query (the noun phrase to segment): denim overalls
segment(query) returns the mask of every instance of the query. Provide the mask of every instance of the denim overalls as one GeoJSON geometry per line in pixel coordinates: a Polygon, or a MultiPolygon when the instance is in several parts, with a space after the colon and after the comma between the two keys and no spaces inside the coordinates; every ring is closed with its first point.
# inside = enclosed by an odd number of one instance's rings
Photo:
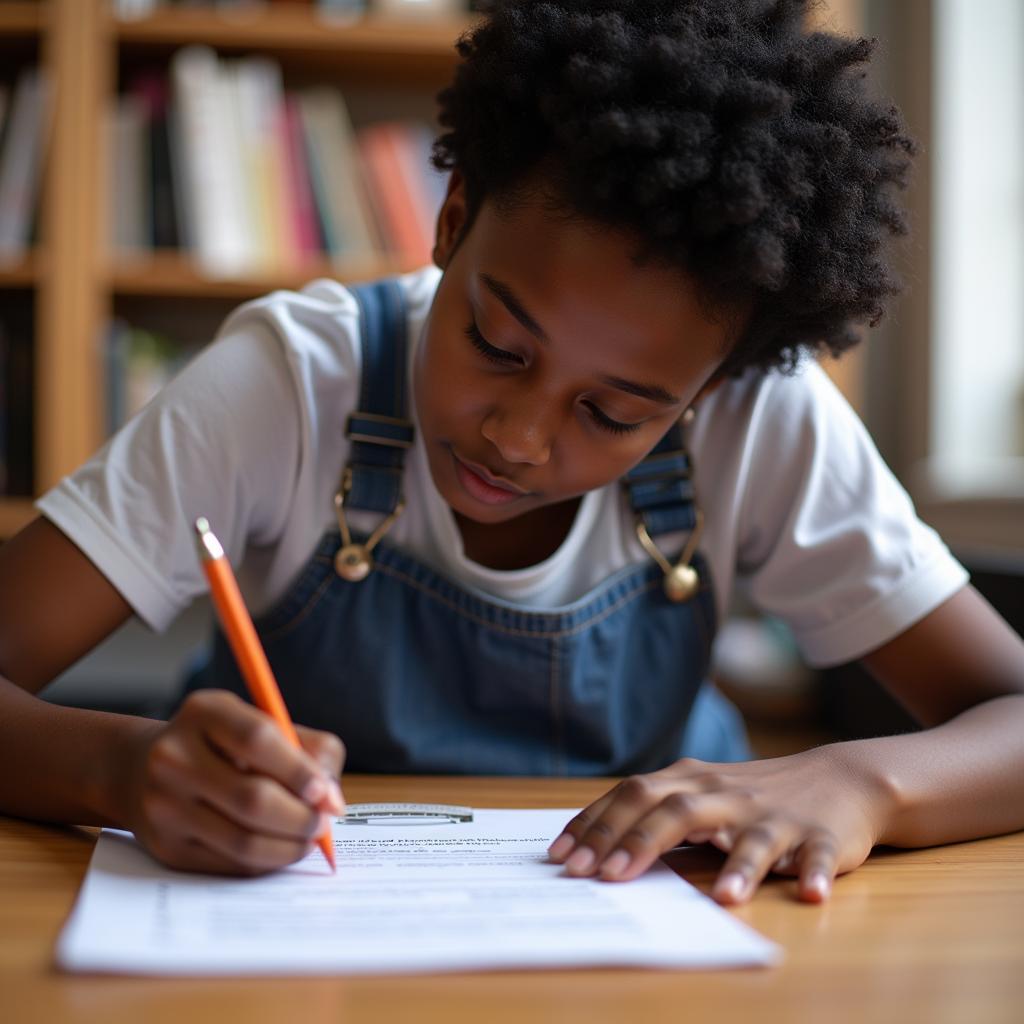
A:
{"type": "MultiPolygon", "coordinates": [[[[392,279],[353,289],[360,311],[363,370],[359,410],[350,417],[351,456],[337,501],[339,528],[328,532],[286,596],[255,623],[294,721],[337,733],[347,746],[346,771],[530,775],[618,775],[655,770],[685,755],[724,762],[750,757],[738,713],[704,681],[716,622],[709,570],[698,552],[687,559],[699,575],[699,588],[689,601],[670,601],[664,584],[670,564],[651,547],[655,561],[625,568],[570,605],[551,610],[526,609],[470,589],[443,576],[378,537],[351,540],[345,520],[345,509],[373,509],[385,523],[401,504],[403,457],[413,438],[413,425],[405,420],[406,327],[403,292],[392,279]]],[[[622,482],[649,538],[686,529],[696,539],[698,522],[688,460],[677,425],[622,482]]],[[[190,677],[185,691],[213,685],[247,694],[224,636],[217,630],[209,660],[190,677]]]]}

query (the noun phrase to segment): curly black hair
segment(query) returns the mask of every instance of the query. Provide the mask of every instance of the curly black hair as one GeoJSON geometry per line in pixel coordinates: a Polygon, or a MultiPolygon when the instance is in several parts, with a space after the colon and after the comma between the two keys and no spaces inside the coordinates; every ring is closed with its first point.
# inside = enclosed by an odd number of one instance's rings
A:
{"type": "Polygon", "coordinates": [[[857,322],[876,324],[899,285],[884,251],[890,236],[906,233],[906,219],[895,190],[905,188],[914,148],[897,111],[866,96],[864,67],[876,43],[807,29],[808,0],[499,0],[489,6],[489,17],[459,40],[460,61],[452,84],[438,95],[442,133],[434,145],[433,162],[440,170],[458,169],[466,183],[471,222],[482,201],[513,202],[540,177],[562,211],[628,232],[638,240],[637,259],[679,268],[694,278],[705,297],[719,308],[744,309],[747,323],[719,374],[739,374],[749,367],[792,369],[805,351],[840,353],[858,341],[857,322]]]}

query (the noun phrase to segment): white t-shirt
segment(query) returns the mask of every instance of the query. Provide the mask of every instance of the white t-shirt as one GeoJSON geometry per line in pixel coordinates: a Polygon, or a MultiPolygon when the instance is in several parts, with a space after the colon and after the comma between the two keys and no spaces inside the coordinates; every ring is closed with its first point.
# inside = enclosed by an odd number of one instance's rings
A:
{"type": "MultiPolygon", "coordinates": [[[[262,614],[282,598],[335,518],[333,500],[350,450],[343,430],[357,399],[361,363],[355,300],[341,284],[318,279],[299,292],[280,291],[246,304],[229,315],[216,340],[87,463],[38,500],[37,507],[91,559],[148,625],[162,631],[207,585],[196,553],[192,522],[204,514],[225,547],[251,611],[262,614]]],[[[701,548],[710,565],[720,617],[736,584],[745,584],[755,605],[787,622],[809,664],[837,664],[869,652],[909,627],[963,586],[968,576],[934,532],[918,520],[908,497],[883,463],[859,420],[817,365],[809,362],[796,376],[752,372],[723,385],[702,400],[687,435],[706,524],[701,548]]],[[[585,495],[564,544],[544,562],[514,572],[488,569],[466,558],[453,514],[433,485],[421,437],[407,454],[404,484],[406,508],[388,539],[465,586],[527,608],[553,608],[572,603],[613,572],[648,559],[635,537],[632,514],[617,483],[585,495]]],[[[440,276],[434,267],[401,278],[408,299],[410,364],[440,276]]],[[[352,515],[357,528],[377,519],[352,515]]],[[[667,550],[682,538],[659,538],[667,550]]]]}

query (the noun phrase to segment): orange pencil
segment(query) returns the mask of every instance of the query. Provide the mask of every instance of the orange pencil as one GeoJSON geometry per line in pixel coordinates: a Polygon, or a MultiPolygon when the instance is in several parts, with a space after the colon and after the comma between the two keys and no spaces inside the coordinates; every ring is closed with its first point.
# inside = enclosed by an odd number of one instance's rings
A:
{"type": "MultiPolygon", "coordinates": [[[[232,651],[255,704],[275,721],[291,744],[301,750],[301,744],[250,616],[246,608],[228,559],[204,516],[195,522],[203,568],[209,582],[214,605],[232,651]]],[[[331,870],[336,870],[331,832],[329,826],[317,839],[331,870]]]]}

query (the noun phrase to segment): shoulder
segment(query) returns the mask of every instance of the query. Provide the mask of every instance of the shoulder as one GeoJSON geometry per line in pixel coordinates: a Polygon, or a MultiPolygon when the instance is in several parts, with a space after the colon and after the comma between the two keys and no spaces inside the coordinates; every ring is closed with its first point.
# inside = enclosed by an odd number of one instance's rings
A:
{"type": "Polygon", "coordinates": [[[751,371],[738,378],[727,380],[700,402],[689,436],[698,474],[708,477],[713,470],[717,483],[727,479],[730,487],[740,492],[748,488],[753,477],[759,479],[759,486],[773,490],[790,487],[795,480],[830,463],[839,473],[847,462],[882,462],[856,412],[816,362],[808,361],[792,373],[751,371]]]}
{"type": "Polygon", "coordinates": [[[713,495],[712,515],[723,509],[735,567],[756,606],[788,622],[806,658],[814,664],[834,664],[862,655],[909,627],[963,585],[966,576],[934,531],[919,519],[908,494],[887,466],[859,418],[819,365],[809,362],[792,374],[750,374],[713,392],[694,425],[701,429],[702,448],[697,452],[698,490],[713,495]]]}
{"type": "MultiPolygon", "coordinates": [[[[243,332],[247,326],[258,324],[270,328],[293,360],[312,363],[321,371],[358,368],[359,354],[360,309],[352,288],[332,279],[319,278],[296,290],[278,290],[242,305],[231,313],[218,332],[219,336],[243,332]]],[[[430,266],[396,278],[406,298],[406,310],[411,326],[421,324],[429,310],[441,274],[437,268],[430,266]]]]}

